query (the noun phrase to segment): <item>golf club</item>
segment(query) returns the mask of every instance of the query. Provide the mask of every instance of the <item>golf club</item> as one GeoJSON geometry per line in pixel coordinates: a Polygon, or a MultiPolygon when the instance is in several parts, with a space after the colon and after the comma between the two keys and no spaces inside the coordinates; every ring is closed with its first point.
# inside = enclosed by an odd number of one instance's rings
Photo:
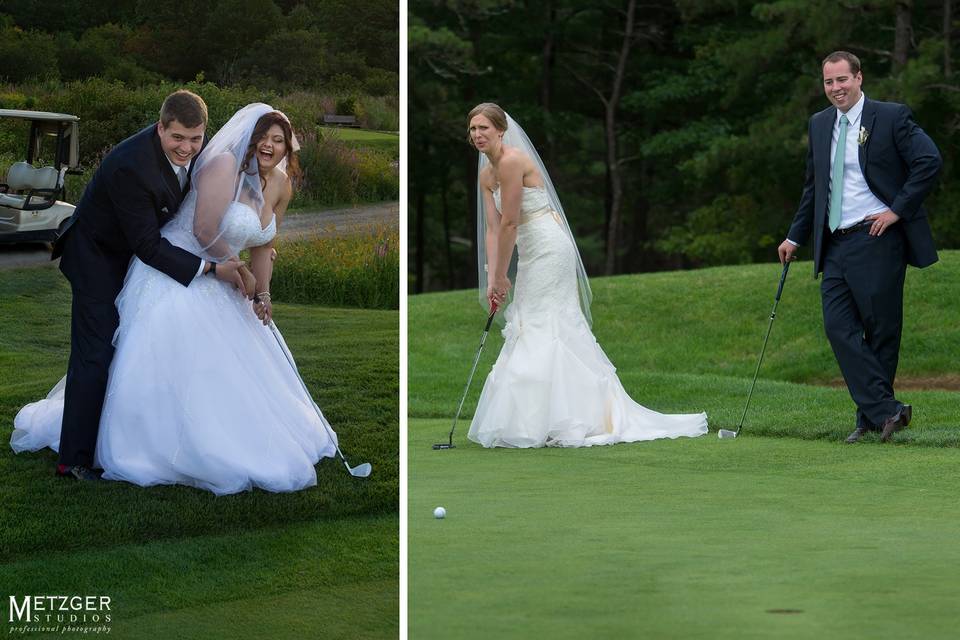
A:
{"type": "Polygon", "coordinates": [[[736,438],[739,434],[742,428],[747,411],[757,380],[761,364],[776,314],[777,306],[780,300],[788,270],[791,262],[788,260],[784,262],[775,299],[769,320],[768,328],[766,333],[753,380],[743,413],[736,431],[721,429],[718,432],[718,437],[722,439],[731,438],[736,438]]]}
{"type": "Polygon", "coordinates": [[[459,417],[477,367],[485,341],[498,308],[497,303],[491,305],[488,319],[480,341],[479,347],[475,356],[471,370],[448,437],[448,442],[435,444],[431,447],[436,450],[455,448],[452,439],[459,417]]]}
{"type": "Polygon", "coordinates": [[[349,465],[337,442],[336,436],[332,432],[328,425],[319,408],[314,401],[297,368],[278,331],[277,327],[271,319],[270,327],[274,337],[284,354],[288,362],[298,378],[305,393],[309,399],[326,431],[333,441],[337,451],[344,465],[350,474],[355,477],[365,478],[371,474],[372,468],[370,463],[362,463],[353,468],[349,465]]]}

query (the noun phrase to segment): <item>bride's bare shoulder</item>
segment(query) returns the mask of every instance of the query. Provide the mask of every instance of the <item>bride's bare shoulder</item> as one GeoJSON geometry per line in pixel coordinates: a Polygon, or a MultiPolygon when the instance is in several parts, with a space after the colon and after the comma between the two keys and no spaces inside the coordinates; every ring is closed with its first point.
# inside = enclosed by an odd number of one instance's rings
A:
{"type": "Polygon", "coordinates": [[[515,170],[519,169],[525,174],[531,169],[536,167],[533,161],[527,153],[520,149],[515,147],[510,147],[505,150],[501,163],[515,170]]]}

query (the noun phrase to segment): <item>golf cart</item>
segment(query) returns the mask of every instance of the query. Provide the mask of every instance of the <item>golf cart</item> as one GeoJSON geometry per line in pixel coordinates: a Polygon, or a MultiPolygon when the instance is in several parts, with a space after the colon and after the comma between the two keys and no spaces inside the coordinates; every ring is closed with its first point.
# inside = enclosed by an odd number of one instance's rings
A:
{"type": "Polygon", "coordinates": [[[30,128],[25,160],[13,163],[0,183],[0,242],[51,242],[57,238],[65,221],[73,214],[75,206],[57,199],[65,197],[65,174],[81,174],[79,167],[78,117],[73,115],[22,110],[0,109],[0,127],[10,120],[24,120],[30,123],[30,128]]]}

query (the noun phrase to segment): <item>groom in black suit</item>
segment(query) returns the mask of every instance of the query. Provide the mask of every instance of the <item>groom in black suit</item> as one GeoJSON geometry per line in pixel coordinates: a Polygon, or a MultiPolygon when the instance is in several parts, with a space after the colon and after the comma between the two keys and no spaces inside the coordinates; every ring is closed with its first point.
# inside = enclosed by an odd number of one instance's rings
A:
{"type": "Polygon", "coordinates": [[[845,442],[855,443],[868,431],[879,431],[883,442],[910,423],[912,408],[895,399],[893,387],[898,361],[902,326],[904,278],[907,264],[923,268],[938,261],[923,201],[933,187],[942,162],[937,148],[928,135],[915,123],[907,106],[870,100],[861,91],[862,76],[858,57],[842,50],[831,54],[822,62],[823,86],[832,106],[810,117],[806,176],[801,201],[786,240],[779,247],[780,261],[793,260],[799,244],[807,241],[812,231],[814,276],[823,273],[821,289],[825,330],[858,413],[856,427],[845,442]]]}
{"type": "Polygon", "coordinates": [[[206,105],[198,95],[180,90],[168,96],[161,107],[160,120],[115,146],[99,165],[64,232],[54,244],[53,259],[62,255],[60,268],[72,285],[71,350],[66,380],[63,417],[57,474],[90,481],[97,477],[92,468],[108,373],[114,350],[112,342],[119,320],[114,301],[121,289],[133,255],[187,287],[199,275],[209,273],[244,290],[237,260],[214,264],[173,245],[160,236],[160,229],[177,211],[189,187],[192,162],[203,144],[207,115],[206,105]]]}

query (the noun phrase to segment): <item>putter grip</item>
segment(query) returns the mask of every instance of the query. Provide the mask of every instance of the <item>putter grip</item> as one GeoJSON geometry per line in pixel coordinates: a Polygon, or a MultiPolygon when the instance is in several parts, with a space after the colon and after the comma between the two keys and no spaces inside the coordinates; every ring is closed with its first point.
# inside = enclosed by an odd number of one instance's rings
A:
{"type": "Polygon", "coordinates": [[[496,303],[492,303],[490,309],[488,320],[484,331],[489,332],[491,326],[496,313],[498,309],[498,305],[496,303]]]}
{"type": "Polygon", "coordinates": [[[788,270],[790,265],[790,261],[786,261],[783,268],[779,283],[778,289],[775,298],[778,302],[780,300],[788,270]]]}

